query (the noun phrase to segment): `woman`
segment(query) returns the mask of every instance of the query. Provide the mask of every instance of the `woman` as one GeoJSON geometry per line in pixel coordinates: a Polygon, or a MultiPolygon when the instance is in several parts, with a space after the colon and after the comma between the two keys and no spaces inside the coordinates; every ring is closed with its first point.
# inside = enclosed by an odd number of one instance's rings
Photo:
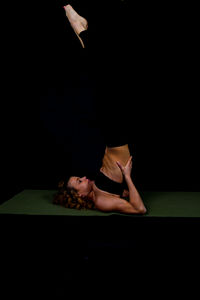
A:
{"type": "Polygon", "coordinates": [[[59,182],[59,190],[54,199],[54,203],[63,205],[67,207],[80,208],[84,207],[87,208],[94,208],[104,212],[113,211],[129,214],[142,214],[146,213],[146,209],[142,200],[131,178],[132,162],[132,158],[129,151],[128,144],[112,147],[106,147],[105,154],[103,160],[102,166],[94,181],[90,181],[87,177],[81,177],[71,176],[68,180],[59,182]],[[128,191],[124,189],[123,180],[127,183],[128,191]],[[126,197],[129,196],[129,202],[122,197],[126,197]]]}
{"type": "MultiPolygon", "coordinates": [[[[127,132],[127,125],[120,123],[117,117],[114,122],[110,122],[109,126],[104,133],[106,141],[106,148],[102,162],[102,165],[98,173],[92,181],[85,177],[72,176],[69,178],[59,182],[59,188],[58,192],[55,196],[53,202],[70,208],[82,208],[97,209],[104,212],[113,211],[129,214],[142,214],[146,213],[146,209],[142,200],[131,178],[132,162],[132,157],[129,150],[127,137],[125,133],[127,132]],[[119,135],[121,131],[123,124],[124,126],[123,134],[119,135]],[[124,189],[126,183],[128,190],[124,189]],[[125,200],[126,197],[129,197],[129,201],[125,200]]],[[[80,41],[83,48],[85,48],[85,39],[88,27],[87,20],[81,16],[68,4],[64,8],[68,19],[73,29],[80,41]]],[[[105,122],[104,113],[101,122],[105,122]]],[[[110,113],[106,112],[110,117],[110,113]]]]}

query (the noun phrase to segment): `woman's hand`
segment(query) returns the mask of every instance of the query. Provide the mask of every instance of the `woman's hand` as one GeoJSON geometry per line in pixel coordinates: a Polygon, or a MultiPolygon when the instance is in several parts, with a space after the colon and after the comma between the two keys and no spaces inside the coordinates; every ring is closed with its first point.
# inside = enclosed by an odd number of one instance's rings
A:
{"type": "Polygon", "coordinates": [[[132,166],[132,156],[130,156],[130,158],[128,160],[127,164],[124,166],[123,167],[119,161],[116,161],[116,163],[120,169],[122,173],[124,176],[125,177],[129,177],[131,176],[132,166]]]}

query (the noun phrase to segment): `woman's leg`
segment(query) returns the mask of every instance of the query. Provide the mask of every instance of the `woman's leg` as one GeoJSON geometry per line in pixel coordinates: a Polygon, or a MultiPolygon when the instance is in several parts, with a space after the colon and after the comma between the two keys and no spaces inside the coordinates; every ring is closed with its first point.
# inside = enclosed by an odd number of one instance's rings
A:
{"type": "Polygon", "coordinates": [[[86,19],[78,14],[71,5],[67,4],[69,5],[64,6],[64,7],[66,14],[67,17],[75,33],[79,39],[83,48],[85,48],[85,45],[82,39],[80,34],[84,31],[86,31],[88,27],[88,23],[86,19]]]}

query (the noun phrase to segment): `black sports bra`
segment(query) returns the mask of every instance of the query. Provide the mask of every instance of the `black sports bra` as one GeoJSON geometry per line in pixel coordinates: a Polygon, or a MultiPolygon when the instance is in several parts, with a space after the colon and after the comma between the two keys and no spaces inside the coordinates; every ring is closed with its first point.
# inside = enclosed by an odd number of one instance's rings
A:
{"type": "Polygon", "coordinates": [[[124,182],[124,179],[122,183],[119,183],[110,179],[110,178],[105,175],[100,171],[99,171],[96,176],[95,179],[95,183],[98,188],[104,191],[111,193],[120,195],[121,198],[122,196],[124,188],[125,189],[127,189],[127,186],[125,180],[124,182]]]}

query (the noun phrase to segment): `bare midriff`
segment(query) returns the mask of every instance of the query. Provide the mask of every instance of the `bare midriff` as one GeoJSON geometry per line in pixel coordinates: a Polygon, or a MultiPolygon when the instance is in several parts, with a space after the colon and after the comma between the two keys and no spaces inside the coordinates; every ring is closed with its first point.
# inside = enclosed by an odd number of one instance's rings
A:
{"type": "Polygon", "coordinates": [[[105,153],[102,162],[102,166],[100,170],[101,172],[111,179],[117,182],[121,182],[120,183],[123,181],[123,177],[122,173],[120,169],[116,163],[116,161],[118,161],[123,165],[121,166],[125,166],[130,156],[130,153],[129,148],[127,143],[126,145],[115,147],[109,148],[111,147],[106,147],[105,153]]]}

